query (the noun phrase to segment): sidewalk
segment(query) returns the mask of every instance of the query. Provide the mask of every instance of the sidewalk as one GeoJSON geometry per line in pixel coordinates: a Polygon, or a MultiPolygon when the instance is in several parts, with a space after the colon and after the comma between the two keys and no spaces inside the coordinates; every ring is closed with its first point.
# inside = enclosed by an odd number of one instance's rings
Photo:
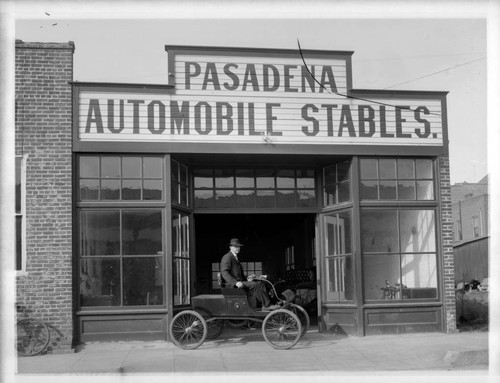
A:
{"type": "Polygon", "coordinates": [[[369,373],[441,370],[478,370],[483,374],[488,374],[488,332],[472,332],[452,334],[434,333],[356,337],[341,337],[325,333],[320,334],[313,328],[290,350],[276,350],[266,343],[259,328],[255,330],[226,329],[218,339],[205,341],[197,350],[183,350],[168,342],[120,342],[92,343],[80,346],[75,353],[18,358],[18,374],[117,374],[122,376],[129,374],[172,374],[181,376],[188,374],[270,374],[274,373],[298,375],[303,374],[327,374],[343,372],[369,373]]]}

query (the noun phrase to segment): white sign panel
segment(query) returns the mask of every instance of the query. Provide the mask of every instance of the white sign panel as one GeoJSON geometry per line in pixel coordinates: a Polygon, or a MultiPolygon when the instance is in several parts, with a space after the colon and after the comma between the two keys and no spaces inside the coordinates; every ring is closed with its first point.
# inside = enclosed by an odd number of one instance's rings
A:
{"type": "Polygon", "coordinates": [[[79,94],[79,112],[78,129],[80,141],[150,141],[212,143],[352,145],[412,145],[443,146],[443,105],[440,97],[418,96],[405,91],[408,96],[394,96],[384,92],[377,96],[363,97],[349,95],[347,59],[337,57],[306,60],[306,66],[301,58],[277,57],[201,55],[175,54],[171,77],[175,88],[170,95],[163,91],[125,92],[121,91],[82,89],[79,94]]]}

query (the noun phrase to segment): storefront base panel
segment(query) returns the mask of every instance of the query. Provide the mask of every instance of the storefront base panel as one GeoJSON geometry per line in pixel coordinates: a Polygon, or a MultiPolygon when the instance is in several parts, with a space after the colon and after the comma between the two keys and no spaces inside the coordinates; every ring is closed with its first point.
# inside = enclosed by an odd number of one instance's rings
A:
{"type": "Polygon", "coordinates": [[[146,341],[159,340],[167,340],[167,314],[156,314],[146,315],[142,314],[140,315],[83,315],[78,318],[81,342],[98,341],[121,341],[142,340],[146,341]]]}
{"type": "Polygon", "coordinates": [[[325,323],[326,328],[321,329],[338,335],[343,335],[347,334],[353,336],[358,336],[358,322],[356,318],[357,316],[357,309],[347,309],[327,308],[324,313],[325,323]]]}
{"type": "Polygon", "coordinates": [[[443,331],[442,316],[442,307],[428,307],[426,308],[397,308],[365,309],[364,314],[365,330],[365,334],[369,335],[398,334],[424,332],[439,332],[443,331]]]}

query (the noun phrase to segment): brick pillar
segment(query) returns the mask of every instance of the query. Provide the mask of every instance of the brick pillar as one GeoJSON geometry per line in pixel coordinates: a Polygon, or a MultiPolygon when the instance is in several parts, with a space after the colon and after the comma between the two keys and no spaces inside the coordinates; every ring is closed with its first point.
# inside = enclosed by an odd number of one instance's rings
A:
{"type": "Polygon", "coordinates": [[[452,333],[457,332],[456,323],[456,310],[455,289],[454,266],[453,241],[453,229],[452,210],[451,195],[450,174],[449,155],[444,155],[439,157],[439,169],[440,173],[439,178],[440,182],[441,204],[441,223],[443,258],[444,299],[446,318],[446,333],[452,333]]]}
{"type": "Polygon", "coordinates": [[[69,82],[73,80],[73,61],[74,43],[28,43],[16,41],[15,67],[16,125],[16,156],[27,155],[26,170],[26,238],[26,259],[24,270],[17,272],[17,302],[28,309],[30,316],[43,320],[50,326],[51,338],[47,353],[71,352],[73,339],[72,216],[72,94],[69,82]]]}

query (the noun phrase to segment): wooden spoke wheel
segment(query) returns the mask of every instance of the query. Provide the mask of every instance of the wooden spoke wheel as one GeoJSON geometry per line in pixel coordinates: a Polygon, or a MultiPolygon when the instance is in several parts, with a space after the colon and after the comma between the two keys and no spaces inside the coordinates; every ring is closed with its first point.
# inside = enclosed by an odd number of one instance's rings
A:
{"type": "Polygon", "coordinates": [[[266,316],[263,322],[262,329],[263,336],[267,343],[277,349],[288,349],[294,346],[300,339],[302,331],[302,326],[300,321],[296,314],[291,311],[284,309],[279,309],[274,311],[273,311],[266,316]]]}
{"type": "Polygon", "coordinates": [[[207,336],[208,331],[208,327],[206,322],[202,315],[195,311],[190,310],[186,310],[177,314],[172,320],[170,327],[170,335],[173,342],[178,346],[184,349],[196,349],[203,343],[207,336]]]}
{"type": "Polygon", "coordinates": [[[310,320],[309,316],[307,312],[304,308],[299,305],[294,304],[290,304],[285,307],[285,308],[293,312],[299,319],[301,323],[302,328],[301,337],[305,335],[307,332],[310,326],[310,320]]]}

